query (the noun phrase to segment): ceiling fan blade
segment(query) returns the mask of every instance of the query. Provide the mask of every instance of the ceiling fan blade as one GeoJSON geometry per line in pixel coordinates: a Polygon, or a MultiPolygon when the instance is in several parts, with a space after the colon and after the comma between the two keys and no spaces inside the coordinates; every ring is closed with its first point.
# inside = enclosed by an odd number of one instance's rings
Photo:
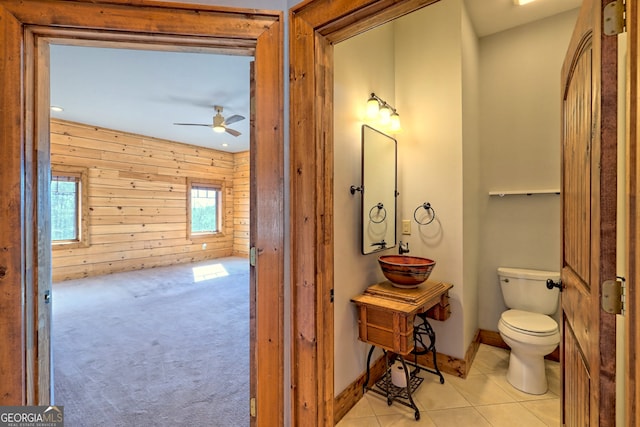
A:
{"type": "Polygon", "coordinates": [[[245,119],[245,117],[240,115],[233,115],[227,118],[226,118],[224,123],[227,125],[240,121],[245,119]]]}
{"type": "Polygon", "coordinates": [[[238,131],[233,129],[227,128],[225,128],[225,131],[230,134],[236,137],[242,134],[238,131]]]}
{"type": "Polygon", "coordinates": [[[174,125],[180,125],[195,126],[199,126],[212,127],[212,125],[210,124],[205,124],[187,123],[174,123],[174,125]]]}

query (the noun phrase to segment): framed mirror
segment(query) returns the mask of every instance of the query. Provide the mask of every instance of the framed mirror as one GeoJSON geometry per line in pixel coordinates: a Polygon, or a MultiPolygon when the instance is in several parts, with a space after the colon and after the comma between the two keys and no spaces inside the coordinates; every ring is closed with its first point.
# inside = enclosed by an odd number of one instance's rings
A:
{"type": "Polygon", "coordinates": [[[367,125],[362,125],[362,196],[361,201],[362,237],[362,253],[367,254],[391,248],[396,245],[397,176],[397,143],[395,139],[367,125]]]}

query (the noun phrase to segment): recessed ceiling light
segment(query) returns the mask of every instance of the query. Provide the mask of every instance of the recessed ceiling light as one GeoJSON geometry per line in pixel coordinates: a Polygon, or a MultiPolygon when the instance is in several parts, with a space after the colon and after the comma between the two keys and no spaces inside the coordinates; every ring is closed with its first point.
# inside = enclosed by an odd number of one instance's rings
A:
{"type": "Polygon", "coordinates": [[[223,143],[222,145],[223,147],[227,147],[228,145],[228,143],[223,143]]]}
{"type": "Polygon", "coordinates": [[[514,0],[514,4],[520,6],[533,2],[535,0],[514,0]]]}
{"type": "Polygon", "coordinates": [[[59,106],[53,106],[53,105],[50,107],[51,111],[57,112],[61,112],[65,109],[59,106]]]}

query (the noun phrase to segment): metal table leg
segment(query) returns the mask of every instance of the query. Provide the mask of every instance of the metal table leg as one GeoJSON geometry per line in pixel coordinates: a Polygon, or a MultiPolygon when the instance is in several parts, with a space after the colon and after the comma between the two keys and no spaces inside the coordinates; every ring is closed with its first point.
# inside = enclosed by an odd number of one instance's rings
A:
{"type": "Polygon", "coordinates": [[[366,366],[367,366],[366,372],[366,376],[365,381],[363,385],[363,394],[368,388],[368,386],[370,378],[370,362],[372,354],[375,348],[375,345],[372,345],[368,353],[366,366]]]}
{"type": "MultiPolygon", "coordinates": [[[[399,358],[404,370],[406,381],[406,390],[410,404],[409,406],[414,409],[414,416],[417,422],[420,418],[420,413],[412,397],[412,390],[413,386],[412,381],[413,378],[420,378],[415,376],[419,370],[416,366],[413,376],[410,372],[408,368],[408,364],[401,355],[398,355],[398,359],[399,358]]],[[[422,381],[421,377],[417,385],[414,385],[416,389],[422,381]]],[[[400,401],[401,404],[405,402],[400,401]]]]}
{"type": "Polygon", "coordinates": [[[368,390],[386,397],[388,405],[392,405],[393,402],[397,402],[414,410],[414,416],[416,420],[420,420],[420,412],[413,399],[412,394],[422,382],[423,378],[417,377],[416,375],[420,368],[410,362],[405,360],[401,355],[397,355],[403,367],[406,380],[406,388],[398,387],[393,384],[391,378],[391,368],[389,365],[388,354],[386,350],[383,350],[385,361],[385,373],[383,377],[375,383],[373,387],[368,386],[370,375],[370,360],[375,346],[372,346],[368,354],[367,361],[367,373],[363,389],[364,393],[368,390]],[[415,370],[411,371],[409,366],[413,366],[415,370]]]}
{"type": "Polygon", "coordinates": [[[416,344],[413,351],[415,363],[417,364],[417,356],[431,352],[433,357],[434,370],[422,366],[421,369],[439,376],[441,385],[444,383],[444,378],[437,365],[436,350],[435,344],[436,340],[435,332],[434,332],[427,319],[426,313],[421,313],[416,315],[422,320],[422,323],[414,327],[414,339],[416,344]],[[424,344],[427,336],[429,339],[429,345],[424,344]]]}

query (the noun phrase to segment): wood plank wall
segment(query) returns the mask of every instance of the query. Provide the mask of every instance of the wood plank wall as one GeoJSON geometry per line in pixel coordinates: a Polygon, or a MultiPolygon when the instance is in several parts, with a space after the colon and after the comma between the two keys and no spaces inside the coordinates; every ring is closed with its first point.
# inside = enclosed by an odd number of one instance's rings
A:
{"type": "Polygon", "coordinates": [[[250,156],[248,151],[235,154],[234,159],[233,191],[234,195],[233,201],[234,215],[233,229],[234,229],[233,251],[234,255],[245,256],[249,256],[250,201],[249,197],[250,185],[250,156]]]}
{"type": "Polygon", "coordinates": [[[58,281],[202,260],[233,255],[244,255],[248,254],[249,206],[249,152],[235,154],[86,125],[55,120],[51,124],[51,164],[88,168],[89,246],[74,248],[54,248],[53,253],[53,281],[58,281]],[[221,235],[187,239],[187,178],[225,181],[225,202],[223,231],[221,235]]]}

